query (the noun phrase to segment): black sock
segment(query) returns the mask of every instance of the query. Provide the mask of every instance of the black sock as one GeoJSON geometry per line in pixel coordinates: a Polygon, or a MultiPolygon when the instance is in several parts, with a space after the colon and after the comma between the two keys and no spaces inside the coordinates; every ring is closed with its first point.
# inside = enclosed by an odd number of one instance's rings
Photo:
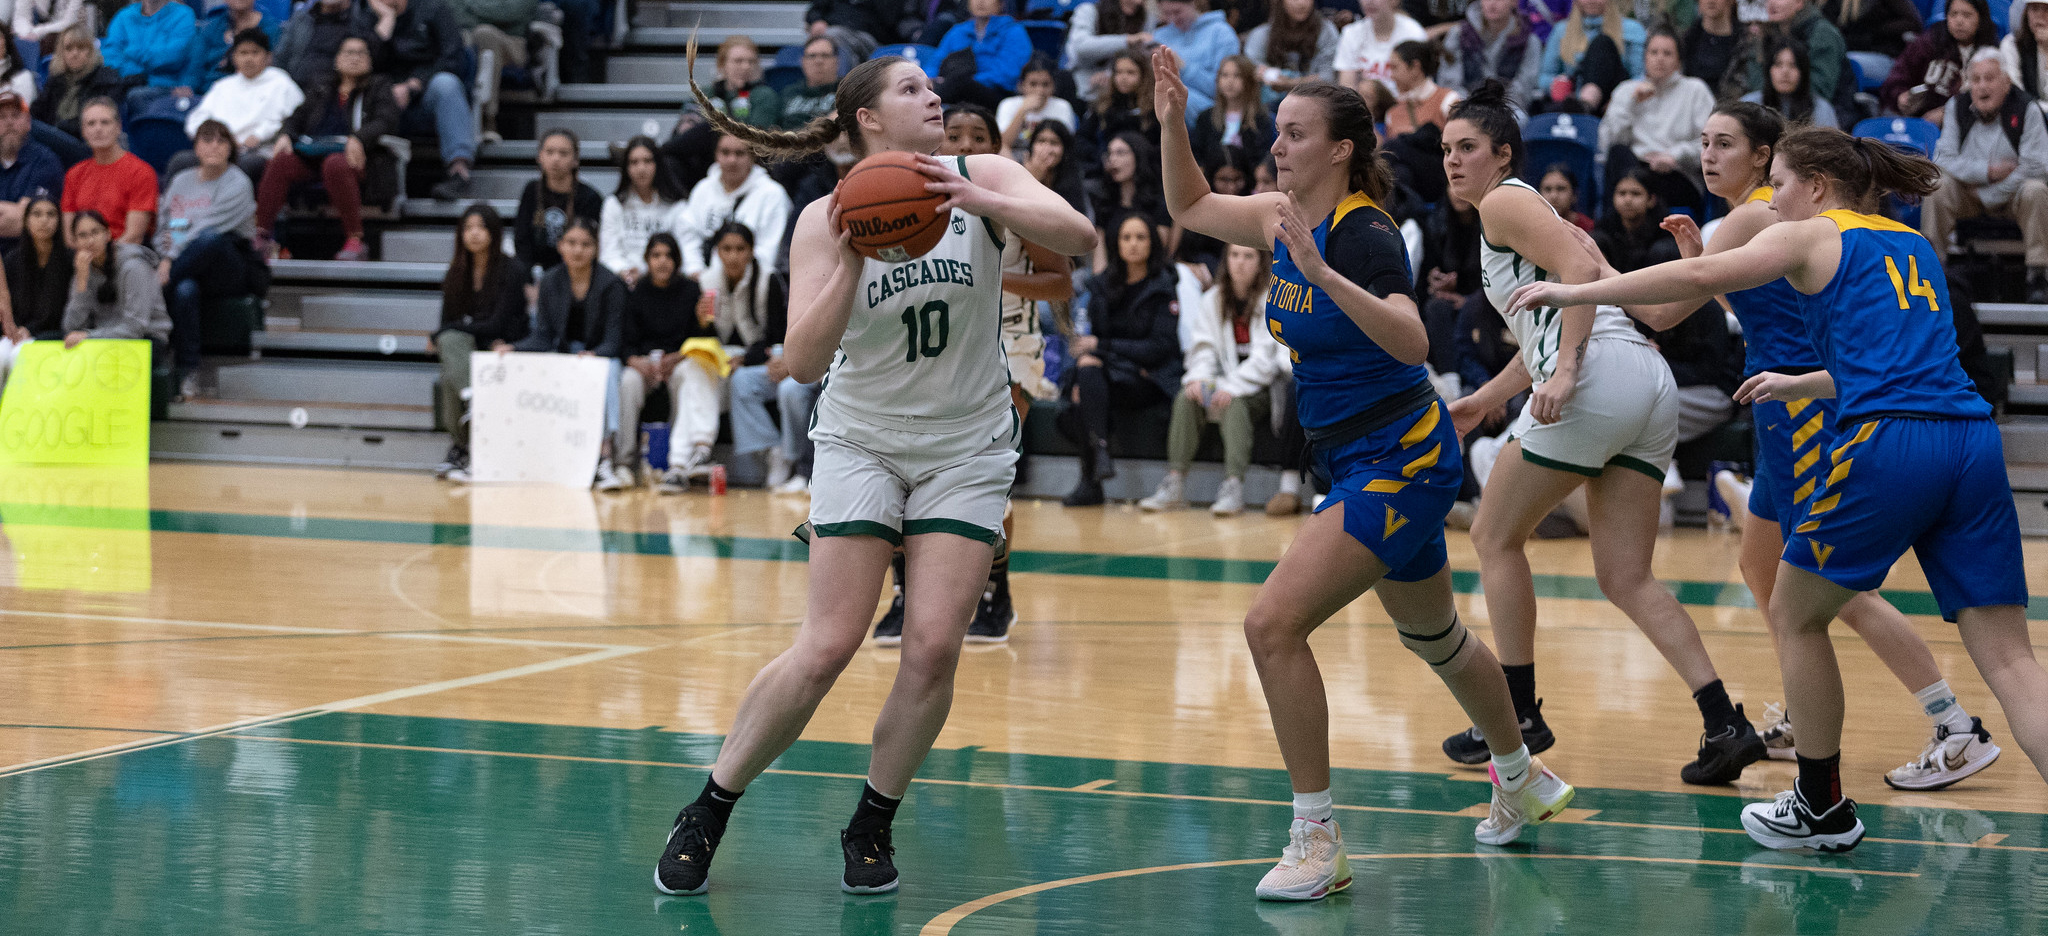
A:
{"type": "Polygon", "coordinates": [[[1527,717],[1536,713],[1536,705],[1534,663],[1517,665],[1502,665],[1502,669],[1506,677],[1517,717],[1527,717]]]}
{"type": "Polygon", "coordinates": [[[901,594],[905,586],[906,559],[905,554],[899,550],[893,554],[891,562],[894,576],[894,587],[897,594],[901,594]]]}
{"type": "Polygon", "coordinates": [[[729,791],[717,784],[715,779],[707,778],[707,782],[696,803],[706,806],[710,810],[723,822],[728,820],[737,801],[745,791],[729,791]]]}
{"type": "Polygon", "coordinates": [[[1722,729],[1736,724],[1740,719],[1726,691],[1722,680],[1717,679],[1693,693],[1693,697],[1703,717],[1705,730],[1710,734],[1718,734],[1722,729]]]}
{"type": "Polygon", "coordinates": [[[1797,758],[1798,774],[1795,787],[1808,806],[1817,814],[1825,812],[1842,799],[1840,772],[1840,753],[1826,758],[1810,758],[1800,754],[1797,758]]]}
{"type": "Polygon", "coordinates": [[[865,822],[871,827],[889,828],[901,803],[901,798],[891,798],[879,793],[870,785],[864,783],[864,788],[857,808],[848,828],[861,828],[865,822]]]}

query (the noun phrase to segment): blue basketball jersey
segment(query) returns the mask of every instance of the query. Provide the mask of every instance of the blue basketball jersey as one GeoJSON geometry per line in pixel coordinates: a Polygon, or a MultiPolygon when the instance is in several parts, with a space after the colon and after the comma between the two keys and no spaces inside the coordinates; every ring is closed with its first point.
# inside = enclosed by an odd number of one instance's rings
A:
{"type": "Polygon", "coordinates": [[[1905,414],[1941,418],[1987,418],[1992,412],[1962,369],[1944,273],[1932,245],[1915,229],[1885,218],[1840,209],[1823,212],[1839,228],[1842,244],[1837,273],[1822,291],[1812,295],[1796,294],[1810,340],[1836,384],[1840,427],[1885,414],[1905,414]]]}
{"type": "MultiPolygon", "coordinates": [[[[1767,371],[1806,372],[1821,369],[1821,360],[1808,336],[1797,293],[1785,279],[1780,278],[1762,286],[1727,293],[1726,297],[1742,327],[1745,346],[1745,376],[1767,371]]],[[[1747,201],[1770,201],[1774,191],[1767,186],[1756,189],[1747,201]]]]}
{"type": "MultiPolygon", "coordinates": [[[[1326,427],[1367,409],[1383,399],[1427,382],[1422,366],[1401,363],[1377,345],[1332,299],[1309,283],[1292,260],[1284,243],[1276,242],[1266,312],[1271,335],[1290,349],[1294,374],[1300,386],[1298,411],[1302,425],[1312,428],[1326,427]]],[[[1378,297],[1410,293],[1412,281],[1404,242],[1392,218],[1364,193],[1352,193],[1313,231],[1314,241],[1333,270],[1378,297]]]]}

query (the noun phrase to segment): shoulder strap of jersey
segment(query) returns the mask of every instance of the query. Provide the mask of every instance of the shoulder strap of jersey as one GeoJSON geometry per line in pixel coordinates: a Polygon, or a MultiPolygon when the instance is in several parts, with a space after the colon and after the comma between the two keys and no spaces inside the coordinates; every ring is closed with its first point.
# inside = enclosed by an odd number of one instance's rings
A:
{"type": "MultiPolygon", "coordinates": [[[[1005,239],[992,220],[981,215],[980,220],[984,229],[997,249],[1002,250],[1005,246],[1005,239]]],[[[965,154],[956,156],[957,169],[963,177],[971,179],[965,159],[965,154]]]]}

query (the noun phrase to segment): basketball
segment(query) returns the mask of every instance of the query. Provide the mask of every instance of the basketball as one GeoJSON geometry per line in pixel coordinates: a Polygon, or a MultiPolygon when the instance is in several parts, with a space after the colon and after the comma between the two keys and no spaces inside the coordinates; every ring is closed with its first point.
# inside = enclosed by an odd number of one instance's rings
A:
{"type": "Polygon", "coordinates": [[[874,154],[862,160],[844,179],[838,192],[843,227],[852,231],[852,245],[861,255],[889,263],[905,262],[928,253],[945,235],[947,217],[936,211],[947,197],[924,189],[930,178],[918,168],[916,154],[891,150],[874,154]]]}

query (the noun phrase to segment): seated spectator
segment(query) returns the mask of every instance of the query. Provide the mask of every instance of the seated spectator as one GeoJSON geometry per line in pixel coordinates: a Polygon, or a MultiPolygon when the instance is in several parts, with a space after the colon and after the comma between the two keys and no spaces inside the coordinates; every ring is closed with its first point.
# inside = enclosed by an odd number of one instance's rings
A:
{"type": "Polygon", "coordinates": [[[20,98],[24,105],[32,104],[37,96],[37,81],[33,61],[24,63],[18,56],[19,47],[11,42],[0,42],[0,90],[10,91],[20,98]]]}
{"type": "Polygon", "coordinates": [[[167,348],[172,327],[150,250],[142,245],[113,240],[107,218],[89,207],[69,217],[74,254],[74,272],[62,321],[65,348],[72,348],[86,339],[148,339],[154,344],[153,357],[159,357],[167,348]]]}
{"type": "Polygon", "coordinates": [[[1924,200],[1920,225],[1940,256],[1946,257],[1956,220],[1987,215],[2013,220],[2020,226],[2025,245],[2027,303],[2048,303],[2048,130],[2044,130],[2042,110],[2013,88],[1995,52],[1981,48],[1969,66],[1967,95],[1954,98],[1948,105],[1934,159],[1942,170],[1941,188],[1924,200]]]}
{"type": "Polygon", "coordinates": [[[118,106],[111,100],[99,98],[87,102],[81,112],[81,130],[93,156],[71,167],[65,175],[62,199],[66,230],[74,230],[73,215],[86,209],[98,212],[111,237],[125,244],[143,244],[149,235],[159,193],[157,174],[149,165],[122,147],[118,106]]]}
{"type": "Polygon", "coordinates": [[[1457,324],[1467,299],[1482,288],[1479,242],[1481,230],[1477,208],[1449,194],[1425,220],[1423,227],[1423,253],[1418,268],[1424,271],[1418,284],[1421,312],[1430,337],[1428,364],[1440,375],[1458,375],[1455,348],[1457,324]]]}
{"type": "Polygon", "coordinates": [[[27,114],[27,104],[10,89],[0,88],[0,252],[13,250],[19,241],[26,209],[35,198],[56,199],[62,195],[64,167],[52,152],[31,137],[31,121],[27,114]]]}
{"type": "MultiPolygon", "coordinates": [[[[787,493],[807,491],[811,448],[806,434],[819,385],[799,383],[790,377],[779,352],[787,327],[788,284],[786,276],[774,272],[759,256],[753,232],[744,223],[729,221],[713,232],[714,259],[697,280],[715,299],[707,310],[710,326],[726,350],[732,370],[729,391],[734,454],[751,458],[767,452],[769,486],[787,493]],[[779,426],[766,407],[776,401],[781,419],[779,426]]],[[[697,466],[709,466],[709,450],[691,455],[697,466]]],[[[711,419],[715,431],[715,403],[711,419]]]]}
{"type": "Polygon", "coordinates": [[[1405,41],[1428,41],[1428,35],[1421,25],[1399,9],[1394,0],[1360,0],[1360,20],[1342,28],[1334,62],[1338,82],[1348,87],[1357,87],[1362,80],[1371,79],[1391,88],[1391,64],[1394,47],[1405,41]]]}
{"type": "Polygon", "coordinates": [[[1815,97],[1833,102],[1854,94],[1852,69],[1846,57],[1846,46],[1838,29],[1809,0],[1770,0],[1766,6],[1771,20],[1760,29],[1756,41],[1747,44],[1739,56],[1746,71],[1742,84],[1744,93],[1765,88],[1774,42],[1794,41],[1805,46],[1811,63],[1811,83],[1815,97]]]}
{"type": "Polygon", "coordinates": [[[532,330],[517,342],[495,341],[492,349],[587,355],[609,360],[613,369],[609,375],[603,441],[593,486],[602,491],[620,490],[634,482],[632,475],[622,475],[615,462],[612,437],[621,422],[617,392],[625,286],[621,280],[597,262],[597,219],[587,215],[569,217],[558,238],[560,263],[548,269],[540,280],[532,330]]]}
{"type": "MultiPolygon", "coordinates": [[[[284,70],[271,66],[268,35],[259,29],[248,29],[236,37],[233,54],[235,72],[215,82],[201,101],[186,114],[186,133],[195,139],[199,127],[207,121],[218,121],[233,134],[233,140],[244,152],[238,163],[250,179],[261,179],[273,144],[285,121],[305,102],[305,95],[284,70]]],[[[192,164],[192,157],[172,158],[166,173],[172,175],[192,164]]]]}
{"type": "Polygon", "coordinates": [[[1269,151],[1254,167],[1252,190],[1254,194],[1262,194],[1268,192],[1278,191],[1276,163],[1269,151]]]}
{"type": "Polygon", "coordinates": [[[2025,91],[2029,97],[2038,100],[2043,96],[2043,61],[2048,58],[2048,0],[2026,0],[2011,33],[2001,41],[2000,50],[2002,63],[2013,85],[2025,91]]]}
{"type": "Polygon", "coordinates": [[[1771,53],[1771,65],[1764,90],[1751,92],[1740,99],[1775,109],[1789,122],[1838,127],[1838,118],[1831,104],[1814,93],[1811,84],[1811,70],[1806,50],[1795,41],[1772,40],[1776,48],[1771,53]]]}
{"type": "Polygon", "coordinates": [[[1744,34],[1734,14],[1735,0],[1698,0],[1698,19],[1681,36],[1683,73],[1704,82],[1718,93],[1743,42],[1744,34]]]}
{"type": "Polygon", "coordinates": [[[1715,106],[1714,94],[1703,81],[1680,74],[1677,39],[1668,32],[1659,32],[1645,44],[1644,76],[1620,84],[1600,124],[1598,150],[1606,155],[1606,188],[1611,191],[1614,181],[1640,166],[1647,169],[1655,193],[1666,206],[1691,208],[1696,217],[1703,212],[1704,200],[1698,183],[1700,135],[1715,106]]]}
{"type": "Polygon", "coordinates": [[[1080,161],[1074,150],[1074,138],[1066,127],[1056,122],[1047,122],[1037,126],[1031,135],[1031,146],[1023,163],[1037,181],[1059,194],[1085,216],[1091,213],[1080,167],[1080,161]]]}
{"type": "Polygon", "coordinates": [[[1610,265],[1617,271],[1625,273],[1658,263],[1679,259],[1680,255],[1672,235],[1659,225],[1667,211],[1654,192],[1654,180],[1647,168],[1637,167],[1619,178],[1612,187],[1609,210],[1602,215],[1591,235],[1610,265]]]}
{"type": "MultiPolygon", "coordinates": [[[[1340,39],[1337,28],[1320,15],[1313,0],[1282,0],[1273,6],[1271,20],[1249,31],[1244,40],[1243,55],[1254,63],[1261,81],[1263,99],[1269,110],[1277,107],[1280,100],[1297,85],[1307,79],[1336,80],[1335,59],[1340,39]]],[[[1495,0],[1506,3],[1513,10],[1512,0],[1495,0]]]]}
{"type": "Polygon", "coordinates": [[[1538,78],[1543,58],[1543,41],[1534,35],[1513,0],[1481,0],[1467,4],[1465,16],[1444,38],[1445,56],[1435,79],[1438,84],[1467,93],[1488,78],[1498,79],[1507,87],[1511,103],[1524,108],[1539,95],[1538,78]]]}
{"type": "MultiPolygon", "coordinates": [[[[309,89],[328,73],[344,38],[355,31],[358,22],[352,0],[314,0],[285,21],[275,49],[276,64],[287,71],[302,89],[309,89]]],[[[374,34],[366,28],[360,35],[367,39],[374,34]]]]}
{"type": "Polygon", "coordinates": [[[1873,77],[1888,73],[1893,62],[1903,51],[1908,41],[1923,29],[1920,11],[1913,0],[1824,0],[1819,11],[1842,35],[1849,56],[1857,59],[1865,74],[1873,77]]]}
{"type": "MultiPolygon", "coordinates": [[[[466,40],[479,54],[487,50],[492,52],[496,67],[486,77],[491,94],[480,114],[480,141],[497,142],[503,140],[496,127],[503,71],[507,68],[525,68],[528,64],[528,26],[534,21],[539,0],[451,0],[451,7],[466,40]]],[[[565,36],[564,59],[568,50],[565,36]]]]}
{"type": "Polygon", "coordinates": [[[1224,477],[1211,510],[1217,516],[1234,516],[1244,509],[1243,478],[1252,458],[1254,413],[1267,425],[1273,425],[1272,387],[1292,378],[1287,350],[1272,337],[1265,320],[1265,293],[1270,280],[1271,253],[1239,245],[1230,245],[1215,285],[1204,293],[1199,307],[1189,313],[1194,323],[1194,340],[1184,356],[1180,393],[1174,399],[1168,442],[1168,470],[1154,494],[1138,503],[1147,513],[1187,508],[1185,481],[1207,424],[1219,425],[1224,451],[1224,477]]]}
{"type": "Polygon", "coordinates": [[[805,83],[787,89],[781,100],[781,112],[778,125],[781,129],[795,131],[820,118],[830,116],[835,112],[837,87],[839,80],[840,53],[831,38],[817,37],[804,44],[801,65],[805,83]]]}
{"type": "Polygon", "coordinates": [[[936,79],[936,90],[946,103],[974,103],[994,110],[1015,88],[1023,68],[1034,50],[1025,28],[1003,13],[1004,0],[967,0],[969,19],[952,27],[938,45],[934,60],[923,64],[928,75],[936,79]]]}
{"type": "Polygon", "coordinates": [[[1048,60],[1037,56],[1024,68],[1017,85],[1018,94],[1002,100],[994,112],[995,122],[1001,131],[993,138],[1002,143],[1000,150],[1021,162],[1023,154],[1028,150],[1030,131],[1038,124],[1047,121],[1058,122],[1072,129],[1079,121],[1069,101],[1055,95],[1054,68],[1048,60]]]}
{"type": "MultiPolygon", "coordinates": [[[[779,93],[762,82],[758,46],[746,36],[731,36],[719,45],[717,59],[718,77],[704,93],[711,107],[753,126],[774,127],[779,123],[782,107],[779,93]]],[[[692,97],[683,105],[683,113],[662,150],[678,183],[688,189],[704,179],[713,163],[719,132],[699,113],[702,106],[692,97]]]]}
{"type": "Polygon", "coordinates": [[[17,246],[6,253],[5,271],[9,302],[0,304],[0,387],[4,387],[6,376],[21,348],[32,340],[53,340],[63,335],[63,314],[67,303],[72,275],[71,255],[59,235],[61,216],[59,205],[48,197],[31,198],[24,212],[23,233],[17,246]]]}
{"type": "Polygon", "coordinates": [[[429,343],[429,352],[438,355],[441,370],[435,400],[437,422],[454,440],[437,473],[440,477],[459,482],[468,482],[470,425],[465,393],[471,385],[471,354],[481,349],[518,342],[529,334],[531,322],[527,313],[529,278],[526,268],[502,252],[503,223],[494,209],[481,201],[466,209],[457,228],[455,252],[441,283],[442,300],[439,324],[429,343]]]}
{"type": "Polygon", "coordinates": [[[562,17],[561,25],[563,42],[559,57],[562,82],[567,83],[588,83],[593,81],[590,72],[590,50],[608,38],[601,33],[612,15],[607,4],[603,4],[598,0],[549,0],[560,10],[562,17]]]}
{"type": "Polygon", "coordinates": [[[1555,101],[1560,100],[1553,85],[1561,78],[1568,79],[1574,100],[1591,113],[1602,113],[1614,88],[1625,79],[1642,76],[1647,33],[1641,23],[1614,9],[1610,0],[1575,0],[1570,14],[1561,26],[1553,29],[1547,39],[1537,84],[1555,101]]]}
{"type": "Polygon", "coordinates": [[[54,36],[59,36],[79,23],[85,0],[16,0],[11,17],[12,31],[16,38],[24,42],[39,44],[54,36]]]}
{"type": "Polygon", "coordinates": [[[945,142],[939,151],[939,155],[982,154],[996,154],[999,150],[999,142],[1002,138],[996,115],[984,108],[973,104],[953,104],[944,109],[945,142]]]}
{"type": "Polygon", "coordinates": [[[171,0],[137,0],[114,15],[109,24],[101,50],[106,63],[131,83],[144,85],[130,92],[131,103],[140,106],[145,102],[168,94],[183,81],[188,47],[197,31],[193,7],[171,0]]]}
{"type": "Polygon", "coordinates": [[[1115,54],[1109,70],[1110,77],[1106,93],[1099,95],[1077,129],[1076,135],[1088,148],[1086,156],[1090,162],[1098,161],[1113,137],[1125,133],[1135,133],[1156,148],[1160,137],[1160,129],[1152,105],[1154,82],[1148,56],[1125,49],[1115,54]]]}
{"type": "Polygon", "coordinates": [[[1187,113],[1191,119],[1213,105],[1216,97],[1216,78],[1225,59],[1240,53],[1239,37],[1223,11],[1209,8],[1208,0],[1161,0],[1158,4],[1162,22],[1153,32],[1153,40],[1177,53],[1181,59],[1181,73],[1188,92],[1187,113]]]}
{"type": "Polygon", "coordinates": [[[196,372],[200,364],[203,304],[255,293],[247,267],[256,260],[251,251],[256,206],[254,187],[242,170],[233,164],[235,142],[229,129],[219,121],[209,120],[199,126],[193,136],[197,164],[174,175],[162,196],[154,245],[158,258],[158,277],[165,290],[174,327],[174,382],[183,398],[197,396],[196,372]]]}
{"type": "Polygon", "coordinates": [[[1069,23],[1065,52],[1067,66],[1074,76],[1080,98],[1091,105],[1109,89],[1111,60],[1123,51],[1143,55],[1152,41],[1151,31],[1157,26],[1157,19],[1146,0],[1104,0],[1079,4],[1074,9],[1069,23]]]}
{"type": "MultiPolygon", "coordinates": [[[[684,193],[669,174],[653,139],[638,135],[627,142],[622,159],[625,168],[616,191],[604,199],[600,214],[600,261],[633,288],[646,269],[644,262],[650,237],[658,233],[672,233],[683,220],[684,193]]],[[[680,264],[680,247],[673,258],[680,264]]]]}
{"type": "Polygon", "coordinates": [[[67,167],[91,155],[83,141],[80,117],[84,103],[103,97],[119,107],[127,92],[127,86],[120,73],[102,63],[98,42],[89,27],[79,26],[65,32],[58,42],[58,50],[51,63],[49,79],[41,95],[31,102],[31,114],[38,125],[34,135],[60,157],[67,167]]]}
{"type": "Polygon", "coordinates": [[[1448,119],[1448,110],[1464,97],[1456,89],[1440,85],[1431,78],[1439,69],[1436,51],[1430,43],[1410,41],[1399,44],[1394,51],[1390,73],[1396,102],[1384,119],[1388,138],[1400,137],[1416,132],[1426,126],[1434,127],[1439,133],[1448,119]]]}
{"type": "MultiPolygon", "coordinates": [[[[726,135],[718,139],[716,153],[718,171],[706,177],[692,189],[676,233],[683,252],[682,260],[685,275],[696,278],[708,265],[708,256],[716,242],[713,235],[729,221],[736,220],[747,226],[761,245],[781,245],[790,217],[791,201],[787,193],[755,162],[751,148],[737,137],[726,135]]],[[[772,257],[763,257],[763,265],[770,273],[779,272],[772,257]]]]}
{"type": "Polygon", "coordinates": [[[1539,191],[1559,215],[1587,232],[1591,232],[1597,223],[1592,218],[1577,210],[1578,192],[1578,183],[1571,169],[1562,163],[1547,168],[1540,178],[1539,191]]]}
{"type": "Polygon", "coordinates": [[[1115,262],[1115,229],[1109,226],[1111,219],[1135,213],[1150,220],[1161,243],[1171,245],[1159,259],[1163,267],[1179,239],[1168,233],[1177,226],[1165,206],[1157,149],[1135,133],[1125,132],[1113,138],[1104,151],[1103,173],[1090,194],[1090,202],[1097,209],[1099,239],[1093,269],[1100,274],[1115,262]]]}
{"type": "Polygon", "coordinates": [[[381,144],[381,137],[398,132],[401,110],[392,95],[390,79],[371,73],[369,43],[361,36],[350,36],[337,49],[330,72],[310,85],[310,94],[282,123],[262,175],[258,198],[256,246],[259,253],[270,255],[276,222],[294,186],[317,177],[322,180],[329,203],[339,217],[346,240],[335,260],[368,260],[362,213],[364,203],[389,204],[401,185],[396,157],[381,144]]]}
{"type": "Polygon", "coordinates": [[[563,261],[557,249],[557,241],[575,221],[586,219],[590,222],[594,240],[602,217],[602,196],[578,178],[580,142],[574,132],[558,128],[546,131],[540,138],[536,159],[542,174],[523,188],[516,212],[511,221],[516,256],[525,268],[545,271],[556,267],[563,261]]]}
{"type": "MultiPolygon", "coordinates": [[[[1997,37],[1985,0],[1947,0],[1945,21],[1930,24],[1899,56],[1877,96],[1884,107],[1904,116],[1920,117],[1938,123],[1943,120],[1948,100],[1963,90],[1965,69],[1980,48],[1997,48],[1997,37]]],[[[1820,86],[1816,75],[1816,91],[1820,86]]]]}
{"type": "Polygon", "coordinates": [[[722,354],[710,359],[683,351],[689,339],[715,337],[700,306],[700,287],[679,272],[680,247],[668,232],[655,232],[646,240],[640,264],[648,273],[624,295],[621,351],[624,365],[618,373],[621,416],[612,444],[622,475],[637,475],[645,455],[640,448],[640,418],[649,393],[666,388],[671,404],[667,450],[662,454],[668,467],[661,480],[663,494],[688,488],[692,459],[700,446],[708,467],[710,448],[717,435],[726,366],[722,354]]]}
{"type": "Polygon", "coordinates": [[[1091,333],[1071,337],[1066,344],[1074,366],[1061,369],[1060,392],[1065,402],[1058,421],[1062,432],[1081,449],[1080,481],[1062,501],[1068,507],[1101,505],[1104,500],[1102,482],[1116,476],[1109,443],[1110,411],[1147,409],[1180,392],[1181,361],[1176,310],[1176,275],[1156,225],[1146,215],[1122,213],[1109,223],[1116,243],[1106,268],[1089,279],[1086,291],[1091,333]]]}
{"type": "Polygon", "coordinates": [[[881,45],[912,41],[921,27],[922,3],[915,8],[898,0],[812,0],[804,13],[809,38],[830,40],[851,62],[865,61],[881,45]]]}
{"type": "Polygon", "coordinates": [[[283,23],[266,18],[253,0],[228,0],[225,4],[212,10],[199,19],[187,48],[185,65],[178,90],[184,95],[205,95],[215,82],[237,72],[239,68],[233,60],[238,36],[247,30],[259,30],[266,37],[266,51],[275,47],[282,33],[283,23]]]}
{"type": "Polygon", "coordinates": [[[476,138],[465,79],[466,55],[460,26],[445,0],[367,0],[357,10],[353,28],[370,39],[373,72],[391,80],[391,93],[401,111],[402,134],[425,133],[430,127],[437,140],[446,175],[430,192],[436,200],[462,200],[470,195],[470,170],[475,158],[476,138]]]}
{"type": "Polygon", "coordinates": [[[1225,147],[1236,147],[1250,151],[1263,152],[1271,147],[1276,134],[1273,118],[1267,108],[1255,65],[1250,58],[1234,54],[1224,60],[1215,77],[1216,95],[1214,105],[1197,115],[1192,126],[1191,143],[1198,160],[1206,166],[1221,161],[1225,147]]]}

